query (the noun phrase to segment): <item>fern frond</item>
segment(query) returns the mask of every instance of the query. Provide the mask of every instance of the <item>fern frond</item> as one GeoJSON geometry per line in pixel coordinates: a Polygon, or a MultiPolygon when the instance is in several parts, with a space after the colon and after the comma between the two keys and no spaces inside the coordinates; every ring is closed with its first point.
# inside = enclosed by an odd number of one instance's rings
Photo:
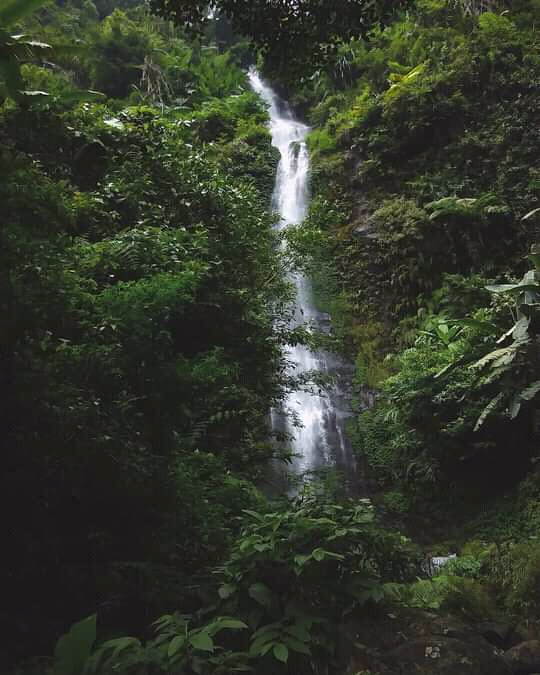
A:
{"type": "Polygon", "coordinates": [[[478,418],[473,431],[477,431],[483,424],[489,415],[492,414],[500,403],[504,396],[506,392],[499,392],[488,404],[484,409],[481,414],[478,418]]]}
{"type": "Polygon", "coordinates": [[[536,396],[540,391],[540,379],[531,384],[526,387],[520,394],[520,398],[523,400],[530,400],[536,396]]]}

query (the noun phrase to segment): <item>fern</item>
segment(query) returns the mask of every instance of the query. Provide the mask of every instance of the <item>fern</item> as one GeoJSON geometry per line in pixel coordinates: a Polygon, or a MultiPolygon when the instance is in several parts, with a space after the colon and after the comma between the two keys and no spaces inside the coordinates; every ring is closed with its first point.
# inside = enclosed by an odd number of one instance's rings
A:
{"type": "Polygon", "coordinates": [[[495,411],[499,405],[501,401],[505,395],[505,391],[501,391],[492,399],[484,409],[481,414],[478,418],[473,431],[477,431],[483,424],[489,415],[495,411]]]}
{"type": "Polygon", "coordinates": [[[531,384],[526,387],[520,394],[520,398],[523,400],[530,400],[536,396],[536,394],[540,392],[540,379],[531,384]]]}

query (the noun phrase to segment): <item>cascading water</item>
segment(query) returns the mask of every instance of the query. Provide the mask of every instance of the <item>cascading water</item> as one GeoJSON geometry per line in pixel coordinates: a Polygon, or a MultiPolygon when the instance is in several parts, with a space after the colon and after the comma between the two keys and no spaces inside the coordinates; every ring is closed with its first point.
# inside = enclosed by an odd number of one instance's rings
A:
{"type": "MultiPolygon", "coordinates": [[[[273,420],[275,427],[284,427],[291,436],[294,454],[293,467],[295,473],[302,474],[324,466],[336,466],[350,473],[355,471],[355,461],[346,438],[345,427],[349,408],[347,396],[338,383],[324,394],[317,392],[300,389],[289,394],[284,406],[285,418],[274,411],[273,420]]],[[[281,216],[280,229],[301,222],[306,216],[309,203],[308,179],[309,175],[309,157],[305,140],[309,128],[295,119],[288,107],[260,77],[256,71],[250,70],[249,77],[251,87],[269,105],[270,127],[273,145],[279,150],[281,157],[277,171],[272,203],[273,207],[281,216]]],[[[301,345],[288,347],[286,355],[289,363],[289,371],[296,376],[313,371],[335,376],[338,382],[346,367],[338,357],[323,350],[314,352],[301,345]]],[[[297,273],[292,277],[296,290],[296,300],[294,312],[293,325],[307,324],[314,331],[328,332],[329,318],[316,310],[310,282],[304,275],[297,273]]]]}

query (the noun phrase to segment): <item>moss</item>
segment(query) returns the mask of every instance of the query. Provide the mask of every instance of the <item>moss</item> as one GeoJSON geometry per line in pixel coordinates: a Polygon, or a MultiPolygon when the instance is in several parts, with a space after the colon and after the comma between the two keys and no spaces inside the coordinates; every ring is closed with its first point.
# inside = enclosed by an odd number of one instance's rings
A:
{"type": "Polygon", "coordinates": [[[501,592],[501,598],[505,608],[511,612],[518,614],[532,620],[540,620],[540,543],[536,541],[511,543],[502,549],[492,564],[490,577],[498,586],[501,592]]]}
{"type": "Polygon", "coordinates": [[[359,385],[364,385],[370,388],[376,388],[392,373],[385,359],[385,333],[384,326],[380,323],[375,321],[368,323],[356,324],[351,328],[350,333],[351,338],[357,351],[355,383],[359,385]]]}
{"type": "Polygon", "coordinates": [[[382,204],[373,214],[373,220],[375,224],[379,235],[383,241],[388,242],[400,241],[408,237],[420,238],[422,226],[427,224],[428,218],[426,211],[418,207],[415,201],[402,197],[399,197],[385,200],[382,204]]]}
{"type": "Polygon", "coordinates": [[[403,513],[407,512],[410,506],[409,500],[400,490],[390,490],[383,495],[383,504],[388,511],[396,513],[403,513]]]}
{"type": "Polygon", "coordinates": [[[311,132],[307,138],[308,147],[313,156],[328,154],[336,151],[337,147],[335,138],[328,129],[324,128],[322,129],[317,129],[311,132]]]}

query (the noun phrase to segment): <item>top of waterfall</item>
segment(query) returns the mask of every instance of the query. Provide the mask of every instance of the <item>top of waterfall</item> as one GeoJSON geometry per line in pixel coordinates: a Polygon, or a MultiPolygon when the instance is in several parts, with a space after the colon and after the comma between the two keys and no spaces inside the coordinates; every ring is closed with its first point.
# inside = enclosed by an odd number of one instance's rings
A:
{"type": "Polygon", "coordinates": [[[269,105],[270,109],[269,113],[271,118],[276,119],[283,119],[295,121],[294,115],[290,108],[289,104],[278,96],[273,90],[260,76],[257,70],[252,66],[248,72],[248,76],[252,89],[269,105]]]}
{"type": "Polygon", "coordinates": [[[251,86],[256,93],[260,95],[263,100],[269,105],[271,118],[280,118],[285,116],[289,117],[291,112],[286,109],[287,107],[284,102],[282,102],[272,89],[265,83],[263,81],[256,69],[252,67],[248,72],[248,76],[251,86]]]}
{"type": "Polygon", "coordinates": [[[309,127],[296,119],[293,112],[287,102],[280,98],[273,90],[260,76],[257,70],[252,66],[248,72],[249,83],[252,88],[269,106],[269,116],[273,125],[282,121],[284,121],[295,127],[298,138],[294,140],[302,140],[305,135],[309,131],[309,127]]]}

